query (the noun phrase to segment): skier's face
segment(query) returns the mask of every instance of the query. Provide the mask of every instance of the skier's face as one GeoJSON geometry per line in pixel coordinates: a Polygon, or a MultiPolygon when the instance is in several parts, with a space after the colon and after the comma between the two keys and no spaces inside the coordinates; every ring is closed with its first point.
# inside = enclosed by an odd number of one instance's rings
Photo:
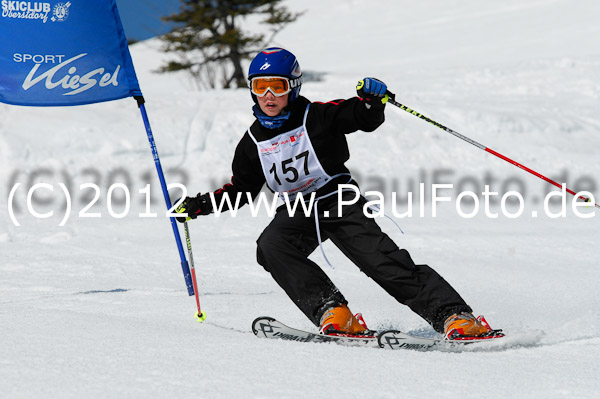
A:
{"type": "Polygon", "coordinates": [[[261,109],[266,115],[271,116],[275,116],[279,115],[282,111],[288,104],[289,94],[278,97],[274,95],[269,91],[263,96],[259,98],[257,95],[258,102],[261,109]]]}

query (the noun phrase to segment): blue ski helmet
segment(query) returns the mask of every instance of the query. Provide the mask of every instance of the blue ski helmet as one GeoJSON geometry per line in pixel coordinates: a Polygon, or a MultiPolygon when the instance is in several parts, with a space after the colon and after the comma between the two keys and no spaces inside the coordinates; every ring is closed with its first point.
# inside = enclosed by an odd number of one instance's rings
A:
{"type": "MultiPolygon", "coordinates": [[[[299,97],[302,81],[302,72],[296,57],[290,52],[282,48],[276,47],[270,47],[260,52],[252,61],[249,68],[248,79],[258,76],[282,76],[289,79],[292,90],[289,95],[289,104],[299,97]]],[[[254,102],[257,103],[256,96],[251,93],[254,102]]]]}

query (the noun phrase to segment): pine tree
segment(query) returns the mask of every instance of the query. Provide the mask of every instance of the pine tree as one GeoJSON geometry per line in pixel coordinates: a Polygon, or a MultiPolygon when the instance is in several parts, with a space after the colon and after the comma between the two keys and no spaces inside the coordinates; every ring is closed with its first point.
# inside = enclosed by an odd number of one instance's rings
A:
{"type": "Polygon", "coordinates": [[[158,72],[167,72],[183,70],[189,71],[200,87],[214,88],[220,86],[225,88],[246,86],[246,79],[242,65],[242,61],[251,57],[270,43],[275,35],[288,24],[296,20],[302,13],[290,13],[286,7],[279,4],[283,0],[181,0],[180,12],[163,18],[165,21],[177,23],[177,27],[162,37],[166,44],[164,51],[178,54],[178,60],[169,62],[160,68],[158,72]],[[260,15],[264,17],[261,22],[268,26],[269,35],[258,33],[253,34],[242,30],[242,21],[253,15],[260,15]]]}

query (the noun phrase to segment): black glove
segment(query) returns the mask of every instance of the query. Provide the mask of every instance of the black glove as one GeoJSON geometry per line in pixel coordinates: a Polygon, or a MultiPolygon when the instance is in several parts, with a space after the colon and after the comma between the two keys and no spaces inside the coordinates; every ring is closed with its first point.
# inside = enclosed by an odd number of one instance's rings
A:
{"type": "Polygon", "coordinates": [[[379,80],[374,78],[368,78],[368,77],[359,81],[356,87],[357,92],[358,96],[364,100],[367,108],[371,108],[371,106],[381,107],[388,101],[390,97],[387,93],[387,88],[386,84],[379,80]]]}
{"type": "Polygon", "coordinates": [[[186,217],[178,217],[175,219],[179,222],[183,223],[191,219],[196,219],[200,215],[207,215],[212,213],[212,204],[208,193],[200,195],[199,193],[196,197],[186,197],[182,203],[175,209],[174,213],[188,213],[187,219],[186,217]]]}

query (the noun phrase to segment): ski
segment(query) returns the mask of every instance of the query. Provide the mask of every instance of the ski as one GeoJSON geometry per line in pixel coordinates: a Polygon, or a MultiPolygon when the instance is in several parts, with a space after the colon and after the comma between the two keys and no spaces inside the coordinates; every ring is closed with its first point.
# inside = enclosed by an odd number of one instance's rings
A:
{"type": "Polygon", "coordinates": [[[317,343],[330,342],[346,346],[379,347],[378,341],[376,336],[367,336],[361,337],[337,335],[329,335],[317,334],[297,329],[287,326],[271,317],[259,317],[253,321],[252,326],[253,333],[260,338],[280,339],[285,340],[301,342],[313,342],[317,343]]]}
{"type": "Polygon", "coordinates": [[[469,346],[468,350],[475,349],[479,349],[496,347],[500,348],[503,343],[504,334],[498,332],[485,337],[457,340],[459,339],[452,340],[440,338],[432,338],[415,336],[396,330],[388,330],[378,333],[378,343],[380,348],[395,350],[404,349],[409,349],[422,351],[437,350],[462,350],[469,346]]]}
{"type": "Polygon", "coordinates": [[[260,338],[277,339],[300,342],[311,342],[316,343],[331,342],[346,346],[354,346],[380,348],[392,350],[403,349],[407,350],[428,351],[436,350],[441,351],[488,350],[500,350],[515,346],[528,346],[537,342],[539,338],[539,334],[530,342],[516,336],[512,340],[507,338],[498,330],[494,330],[487,337],[451,340],[440,338],[423,337],[409,334],[398,330],[386,330],[378,332],[371,336],[360,337],[343,335],[325,335],[306,331],[290,327],[271,317],[263,316],[255,319],[252,324],[252,330],[255,335],[260,338]]]}

